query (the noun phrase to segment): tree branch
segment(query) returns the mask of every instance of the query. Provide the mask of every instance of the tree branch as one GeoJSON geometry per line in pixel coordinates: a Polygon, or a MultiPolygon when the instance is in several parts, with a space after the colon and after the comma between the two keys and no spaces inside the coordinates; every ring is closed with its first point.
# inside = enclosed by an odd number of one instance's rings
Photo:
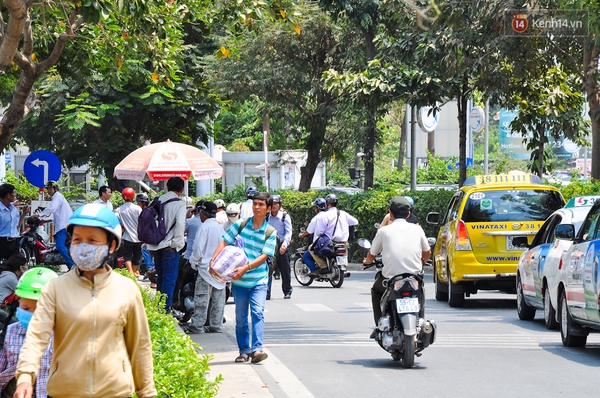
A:
{"type": "Polygon", "coordinates": [[[64,32],[59,36],[51,53],[45,60],[37,64],[37,73],[38,75],[46,71],[57,63],[68,41],[74,39],[75,37],[74,31],[84,23],[84,18],[82,17],[78,18],[78,11],[74,9],[71,13],[66,27],[66,32],[64,32]]]}
{"type": "Polygon", "coordinates": [[[22,51],[24,56],[30,59],[33,52],[33,34],[30,17],[28,15],[23,29],[23,38],[24,42],[22,51]]]}
{"type": "Polygon", "coordinates": [[[548,38],[548,39],[551,45],[552,44],[555,49],[556,49],[567,58],[575,69],[576,69],[577,73],[582,81],[585,78],[581,69],[581,66],[579,62],[568,52],[561,48],[549,37],[548,38]]]}
{"type": "Polygon", "coordinates": [[[6,71],[11,68],[13,59],[18,47],[26,20],[28,15],[27,7],[24,1],[20,0],[5,0],[5,5],[10,15],[7,30],[0,46],[0,70],[6,71]]]}

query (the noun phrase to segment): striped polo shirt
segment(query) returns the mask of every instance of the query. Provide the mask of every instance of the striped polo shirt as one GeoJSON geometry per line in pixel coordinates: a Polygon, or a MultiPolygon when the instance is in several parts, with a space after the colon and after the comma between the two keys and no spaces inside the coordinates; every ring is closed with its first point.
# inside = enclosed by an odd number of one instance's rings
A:
{"type": "MultiPolygon", "coordinates": [[[[271,258],[274,254],[276,244],[277,234],[274,233],[265,241],[266,232],[269,225],[265,220],[259,229],[254,230],[252,224],[252,217],[243,229],[239,231],[240,226],[244,219],[240,219],[227,230],[222,236],[226,243],[232,246],[235,242],[238,233],[243,240],[245,253],[250,263],[262,254],[266,254],[271,258]]],[[[259,266],[248,271],[238,280],[231,281],[233,285],[248,288],[252,288],[258,285],[268,285],[268,267],[266,262],[262,262],[259,266]]]]}

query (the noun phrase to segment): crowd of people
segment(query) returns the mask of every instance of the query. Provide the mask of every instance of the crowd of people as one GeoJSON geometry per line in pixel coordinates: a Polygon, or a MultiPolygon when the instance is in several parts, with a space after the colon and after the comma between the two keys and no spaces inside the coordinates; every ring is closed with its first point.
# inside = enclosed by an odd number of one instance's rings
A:
{"type": "MultiPolygon", "coordinates": [[[[157,198],[164,222],[164,235],[159,242],[144,242],[138,229],[139,216],[151,205],[148,195],[126,187],[121,193],[124,204],[113,210],[111,199],[112,191],[106,186],[100,187],[97,200],[72,211],[56,183],[51,181],[45,186],[52,203],[37,217],[53,215],[56,245],[71,270],[59,278],[46,268],[37,267],[26,271],[23,255],[7,251],[25,217],[14,208],[14,187],[8,184],[0,185],[0,244],[9,260],[0,267],[0,299],[7,305],[11,294],[20,300],[12,306],[19,322],[4,328],[6,334],[0,338],[0,347],[5,343],[0,355],[0,390],[10,389],[17,398],[65,396],[76,390],[87,396],[102,397],[152,397],[157,395],[153,382],[152,355],[148,325],[139,290],[133,281],[113,272],[121,257],[123,266],[140,280],[147,278],[156,282],[154,287],[166,297],[166,313],[172,313],[175,288],[182,271],[196,273],[191,321],[180,324],[186,334],[221,333],[226,297],[226,284],[216,277],[212,264],[226,247],[241,243],[248,262],[232,271],[231,290],[235,303],[235,329],[239,355],[234,361],[258,363],[269,357],[263,348],[265,304],[271,297],[273,279],[281,279],[283,299],[292,299],[290,250],[293,217],[285,210],[281,196],[258,191],[255,187],[248,187],[245,202],[227,204],[222,200],[209,201],[201,200],[189,208],[183,198],[184,180],[173,176],[166,183],[167,192],[157,198]],[[83,377],[71,377],[75,368],[83,377]]],[[[313,234],[313,244],[322,233],[328,235],[332,242],[347,244],[352,227],[358,224],[358,220],[338,207],[338,196],[330,194],[313,202],[316,214],[300,237],[313,234]]],[[[303,257],[313,277],[318,277],[327,264],[310,247],[303,257]]],[[[401,201],[402,213],[391,211],[388,216],[395,229],[401,225],[395,219],[405,219],[409,204],[401,201]]]]}

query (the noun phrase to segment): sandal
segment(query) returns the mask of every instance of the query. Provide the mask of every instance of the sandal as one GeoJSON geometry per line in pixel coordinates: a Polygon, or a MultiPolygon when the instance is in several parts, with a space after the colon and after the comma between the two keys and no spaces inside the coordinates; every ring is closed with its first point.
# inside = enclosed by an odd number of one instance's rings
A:
{"type": "Polygon", "coordinates": [[[250,359],[249,355],[247,354],[240,354],[235,360],[236,363],[244,363],[249,361],[250,359]]]}
{"type": "Polygon", "coordinates": [[[268,358],[268,356],[265,352],[259,351],[254,351],[251,356],[252,358],[251,363],[256,364],[254,363],[258,363],[268,358]]]}

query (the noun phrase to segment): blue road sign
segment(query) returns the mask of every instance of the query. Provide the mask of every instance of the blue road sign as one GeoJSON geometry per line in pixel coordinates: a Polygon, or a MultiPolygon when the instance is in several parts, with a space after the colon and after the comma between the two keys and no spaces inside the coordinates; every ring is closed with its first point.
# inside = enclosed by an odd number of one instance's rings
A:
{"type": "Polygon", "coordinates": [[[39,150],[30,154],[26,159],[24,165],[24,172],[25,176],[30,183],[35,186],[41,188],[45,187],[46,182],[51,181],[56,181],[60,179],[62,166],[58,157],[52,152],[44,150],[39,150]]]}

